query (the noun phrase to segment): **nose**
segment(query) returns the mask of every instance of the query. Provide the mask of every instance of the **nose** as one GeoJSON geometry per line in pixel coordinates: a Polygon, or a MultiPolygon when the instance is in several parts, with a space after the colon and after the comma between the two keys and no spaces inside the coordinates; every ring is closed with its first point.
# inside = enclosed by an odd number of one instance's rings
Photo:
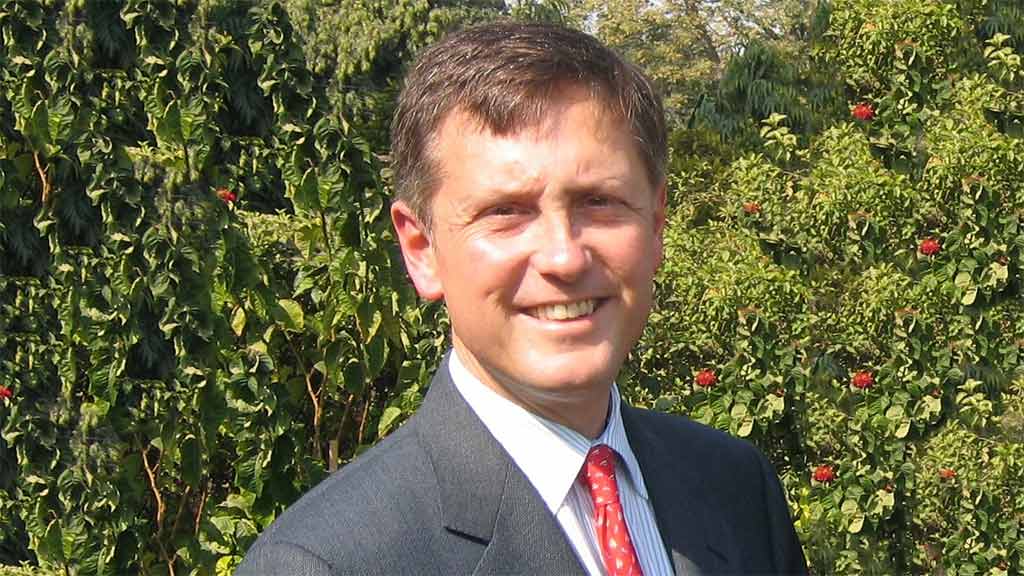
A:
{"type": "Polygon", "coordinates": [[[540,274],[566,282],[570,282],[578,278],[590,264],[591,254],[583,240],[580,228],[574,225],[568,214],[554,214],[544,220],[544,225],[533,256],[533,267],[540,274]]]}

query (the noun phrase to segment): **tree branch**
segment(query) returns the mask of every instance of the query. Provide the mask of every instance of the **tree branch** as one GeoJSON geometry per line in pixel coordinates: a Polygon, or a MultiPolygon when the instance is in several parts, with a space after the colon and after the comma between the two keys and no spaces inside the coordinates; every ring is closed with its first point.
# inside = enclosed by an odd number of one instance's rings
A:
{"type": "Polygon", "coordinates": [[[150,488],[156,501],[157,507],[157,516],[156,518],[157,530],[155,537],[163,559],[167,565],[170,576],[174,576],[174,558],[170,557],[162,540],[163,534],[163,521],[165,510],[165,505],[156,481],[156,473],[158,470],[160,457],[154,465],[150,465],[148,454],[148,447],[142,447],[142,456],[145,469],[149,482],[150,488]]]}
{"type": "Polygon", "coordinates": [[[51,196],[52,189],[46,169],[44,168],[40,159],[39,153],[36,150],[33,155],[36,170],[40,180],[42,188],[41,200],[44,205],[47,204],[51,196]]]}

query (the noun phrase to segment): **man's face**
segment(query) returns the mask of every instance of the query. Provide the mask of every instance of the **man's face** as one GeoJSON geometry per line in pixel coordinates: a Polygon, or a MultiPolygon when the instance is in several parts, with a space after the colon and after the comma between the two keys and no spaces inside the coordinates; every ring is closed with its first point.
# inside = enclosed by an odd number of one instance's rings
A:
{"type": "Polygon", "coordinates": [[[422,297],[432,299],[444,298],[452,322],[454,346],[465,364],[484,384],[533,411],[558,419],[558,408],[589,400],[607,406],[607,393],[626,356],[639,337],[650,310],[654,275],[661,259],[665,201],[664,189],[652,187],[627,125],[596,102],[571,92],[553,105],[541,124],[512,135],[496,136],[466,115],[455,111],[439,127],[433,155],[440,169],[440,183],[432,200],[432,231],[428,235],[402,202],[391,209],[409,271],[422,297]]]}

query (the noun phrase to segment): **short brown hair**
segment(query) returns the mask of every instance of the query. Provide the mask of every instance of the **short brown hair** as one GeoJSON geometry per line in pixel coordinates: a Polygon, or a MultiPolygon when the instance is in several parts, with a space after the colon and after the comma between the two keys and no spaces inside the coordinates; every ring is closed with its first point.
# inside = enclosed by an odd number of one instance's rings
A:
{"type": "Polygon", "coordinates": [[[442,122],[454,109],[466,112],[494,134],[511,134],[541,122],[548,106],[561,90],[577,86],[586,90],[610,112],[619,115],[629,125],[653,186],[663,181],[667,152],[667,141],[663,104],[649,80],[641,71],[594,38],[582,32],[548,24],[502,22],[477,26],[453,33],[421,52],[407,75],[391,127],[392,163],[397,198],[406,202],[424,225],[430,227],[430,201],[438,183],[437,167],[430,155],[434,137],[442,122]]]}

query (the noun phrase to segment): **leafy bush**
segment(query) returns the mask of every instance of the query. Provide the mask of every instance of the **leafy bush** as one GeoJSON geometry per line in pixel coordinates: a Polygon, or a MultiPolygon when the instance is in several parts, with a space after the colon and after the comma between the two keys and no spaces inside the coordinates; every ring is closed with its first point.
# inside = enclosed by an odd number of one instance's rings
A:
{"type": "Polygon", "coordinates": [[[0,383],[0,564],[31,562],[49,570],[90,574],[228,572],[256,537],[289,502],[410,414],[443,347],[444,333],[437,306],[420,308],[401,271],[387,219],[388,185],[381,161],[342,109],[329,107],[323,80],[309,71],[286,11],[277,3],[46,2],[18,0],[0,7],[2,93],[0,97],[0,383]]]}
{"type": "Polygon", "coordinates": [[[836,1],[829,6],[830,23],[815,50],[818,65],[837,70],[849,96],[849,117],[838,117],[802,144],[784,116],[763,117],[760,149],[742,156],[710,179],[674,178],[676,207],[666,233],[666,262],[659,276],[657,309],[638,352],[632,357],[633,397],[655,407],[683,413],[752,439],[768,451],[784,478],[799,531],[814,573],[871,574],[923,573],[1008,574],[1024,571],[1024,503],[1020,496],[1021,410],[1024,400],[1022,247],[1024,145],[1018,125],[1023,118],[1016,55],[1005,39],[985,32],[1004,5],[995,3],[836,1]]]}
{"type": "MultiPolygon", "coordinates": [[[[305,490],[398,425],[416,406],[446,344],[443,308],[418,303],[404,276],[385,210],[390,186],[382,152],[393,84],[404,59],[448,24],[499,14],[498,4],[396,2],[380,13],[354,1],[352,13],[311,2],[12,0],[0,7],[0,411],[0,566],[0,573],[230,573],[256,535],[305,490]]],[[[817,13],[811,45],[801,53],[757,43],[726,67],[727,77],[692,119],[697,129],[676,128],[673,138],[671,213],[655,311],[620,380],[632,402],[687,415],[758,443],[779,468],[809,560],[816,573],[1010,574],[1023,572],[1024,442],[1024,230],[1024,83],[1019,5],[1012,0],[833,0],[817,13]]],[[[518,12],[558,20],[547,6],[516,2],[518,12]]]]}

